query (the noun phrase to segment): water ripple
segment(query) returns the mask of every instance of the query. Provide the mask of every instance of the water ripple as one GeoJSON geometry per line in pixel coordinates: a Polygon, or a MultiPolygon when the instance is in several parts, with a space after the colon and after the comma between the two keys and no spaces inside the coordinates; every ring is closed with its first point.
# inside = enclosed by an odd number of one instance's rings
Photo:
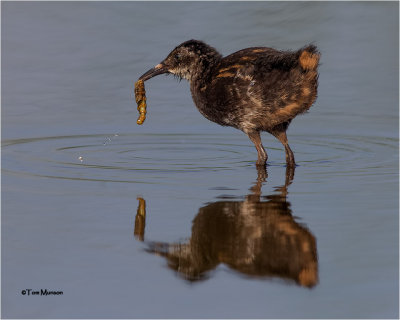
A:
{"type": "MultiPolygon", "coordinates": [[[[167,179],[171,175],[184,174],[190,172],[233,170],[242,167],[253,166],[256,159],[256,153],[251,143],[244,138],[238,140],[237,135],[171,134],[98,134],[92,135],[61,136],[8,140],[2,141],[3,163],[3,172],[7,173],[63,179],[133,183],[162,183],[161,178],[167,179]]],[[[328,173],[333,174],[365,174],[370,168],[383,168],[397,156],[398,139],[373,137],[351,136],[317,136],[297,135],[290,138],[299,166],[314,168],[316,174],[328,173]]],[[[276,148],[268,146],[272,141],[264,137],[264,143],[267,149],[271,166],[284,166],[284,153],[279,144],[271,144],[276,148]]]]}

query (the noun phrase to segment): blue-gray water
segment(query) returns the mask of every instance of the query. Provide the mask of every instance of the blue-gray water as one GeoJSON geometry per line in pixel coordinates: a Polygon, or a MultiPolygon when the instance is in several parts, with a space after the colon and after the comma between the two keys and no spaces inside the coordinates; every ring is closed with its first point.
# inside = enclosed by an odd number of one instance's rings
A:
{"type": "Polygon", "coordinates": [[[19,318],[208,318],[395,318],[399,316],[398,117],[399,100],[398,3],[394,2],[84,2],[2,2],[2,233],[2,318],[19,318]],[[175,81],[172,77],[159,76],[147,82],[148,116],[143,126],[136,126],[137,112],[133,94],[133,84],[140,75],[159,62],[178,44],[192,38],[204,40],[225,55],[249,46],[267,46],[283,49],[295,49],[313,41],[321,52],[319,97],[309,113],[293,121],[287,134],[298,164],[293,181],[286,181],[283,148],[275,138],[267,134],[262,137],[269,156],[268,178],[260,177],[254,165],[257,156],[254,146],[243,133],[234,129],[220,127],[203,118],[191,101],[188,83],[175,81]],[[286,253],[284,244],[274,239],[274,232],[279,232],[303,250],[286,253]],[[21,295],[23,289],[63,291],[61,296],[21,295]],[[297,279],[288,272],[299,261],[307,261],[297,279]],[[266,262],[265,266],[249,266],[254,257],[266,262]],[[271,239],[257,246],[258,239],[271,239]],[[197,256],[189,263],[190,252],[197,256]]]}

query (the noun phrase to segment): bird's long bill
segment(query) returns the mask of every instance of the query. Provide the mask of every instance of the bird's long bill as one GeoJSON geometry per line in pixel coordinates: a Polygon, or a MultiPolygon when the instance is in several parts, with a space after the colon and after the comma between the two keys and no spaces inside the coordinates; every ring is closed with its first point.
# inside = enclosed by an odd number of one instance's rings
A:
{"type": "Polygon", "coordinates": [[[168,71],[166,67],[162,64],[158,64],[153,68],[149,70],[141,76],[140,76],[139,80],[141,80],[145,81],[155,76],[160,74],[167,73],[168,71]]]}

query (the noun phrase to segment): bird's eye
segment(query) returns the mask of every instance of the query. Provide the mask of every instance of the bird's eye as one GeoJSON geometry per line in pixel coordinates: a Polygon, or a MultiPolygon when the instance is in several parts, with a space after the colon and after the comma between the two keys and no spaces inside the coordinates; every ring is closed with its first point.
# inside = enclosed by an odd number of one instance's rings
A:
{"type": "Polygon", "coordinates": [[[181,57],[181,55],[179,54],[175,54],[174,57],[176,61],[180,61],[181,57]]]}

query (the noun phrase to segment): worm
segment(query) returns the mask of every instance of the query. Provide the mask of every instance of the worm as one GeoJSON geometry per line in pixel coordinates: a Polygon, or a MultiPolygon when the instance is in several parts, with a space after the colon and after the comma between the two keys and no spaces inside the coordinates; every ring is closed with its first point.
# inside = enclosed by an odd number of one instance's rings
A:
{"type": "Polygon", "coordinates": [[[143,80],[138,80],[135,84],[135,99],[138,106],[137,109],[139,112],[139,116],[137,120],[137,124],[140,125],[145,121],[147,112],[146,109],[147,106],[146,101],[145,91],[144,82],[143,80]]]}

